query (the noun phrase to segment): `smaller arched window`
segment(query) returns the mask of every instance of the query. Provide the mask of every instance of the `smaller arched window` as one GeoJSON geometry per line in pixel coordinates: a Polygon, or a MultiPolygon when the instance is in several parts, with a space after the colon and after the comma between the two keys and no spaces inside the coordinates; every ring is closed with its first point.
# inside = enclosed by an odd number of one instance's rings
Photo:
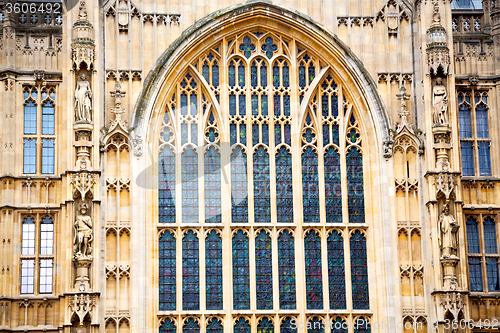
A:
{"type": "Polygon", "coordinates": [[[217,231],[211,230],[208,234],[205,240],[205,250],[206,272],[206,306],[207,310],[221,310],[223,306],[223,290],[222,267],[222,240],[217,231]]]}
{"type": "Polygon", "coordinates": [[[293,202],[292,161],[292,157],[289,151],[284,146],[278,149],[276,156],[276,194],[277,222],[293,223],[293,202]]]}
{"type": "Polygon", "coordinates": [[[357,229],[351,236],[350,242],[351,270],[352,298],[353,296],[353,309],[369,309],[368,279],[367,259],[366,250],[366,240],[363,234],[357,229]]]}
{"type": "Polygon", "coordinates": [[[29,217],[24,218],[22,226],[22,255],[35,255],[35,228],[36,230],[35,220],[31,216],[27,216],[29,217]]]}
{"type": "Polygon", "coordinates": [[[200,306],[199,305],[199,243],[197,235],[192,230],[188,230],[184,236],[182,243],[182,263],[183,285],[183,310],[199,310],[200,306]]]}
{"type": "Polygon", "coordinates": [[[344,256],[344,247],[342,235],[335,231],[332,231],[327,240],[328,262],[328,267],[330,302],[330,309],[346,309],[345,277],[344,256]]]}
{"type": "Polygon", "coordinates": [[[254,154],[253,160],[254,172],[253,176],[254,186],[254,197],[255,219],[255,223],[271,223],[270,204],[270,185],[269,162],[269,154],[263,146],[259,146],[254,154]]]}
{"type": "Polygon", "coordinates": [[[321,240],[318,234],[313,230],[309,231],[304,239],[305,257],[306,287],[306,295],[307,309],[323,309],[323,297],[322,274],[321,251],[321,240]]]}
{"type": "Polygon", "coordinates": [[[249,267],[249,243],[247,235],[242,230],[238,230],[233,237],[232,244],[232,251],[233,283],[233,306],[235,310],[244,309],[250,309],[250,290],[249,267]]]}
{"type": "Polygon", "coordinates": [[[164,320],[160,327],[159,332],[160,333],[176,333],[176,331],[177,329],[174,321],[168,318],[164,320]]]}
{"type": "Polygon", "coordinates": [[[322,317],[314,316],[308,320],[307,327],[307,333],[324,333],[324,324],[323,319],[322,317]]]}
{"type": "Polygon", "coordinates": [[[223,327],[219,320],[216,318],[211,318],[206,328],[206,333],[223,333],[223,327]]]}
{"type": "Polygon", "coordinates": [[[172,311],[176,309],[176,240],[173,233],[167,230],[160,236],[159,243],[159,311],[172,311]]]}
{"type": "Polygon", "coordinates": [[[296,309],[296,294],[295,271],[295,253],[294,238],[291,232],[285,229],[278,237],[278,265],[279,275],[280,309],[296,309]]]}
{"type": "Polygon", "coordinates": [[[205,189],[204,193],[205,197],[205,222],[210,223],[218,223],[222,222],[221,215],[221,175],[220,152],[212,145],[205,153],[204,169],[205,167],[204,179],[205,189]]]}
{"type": "Polygon", "coordinates": [[[297,322],[296,318],[289,317],[285,317],[281,322],[280,327],[280,333],[297,333],[297,322]]]}
{"type": "Polygon", "coordinates": [[[257,333],[274,333],[274,325],[272,321],[269,318],[265,317],[261,319],[257,326],[257,333]]]}
{"type": "Polygon", "coordinates": [[[348,327],[341,317],[338,317],[334,320],[332,320],[331,325],[331,333],[347,333],[347,327],[348,327]]]}
{"type": "Polygon", "coordinates": [[[316,151],[312,147],[307,146],[302,154],[302,176],[303,198],[303,215],[304,223],[320,223],[319,206],[319,196],[318,173],[318,159],[316,151]]]}
{"type": "Polygon", "coordinates": [[[198,223],[199,218],[198,195],[198,156],[194,148],[189,145],[182,154],[182,223],[198,223]]]}
{"type": "Polygon", "coordinates": [[[265,231],[260,231],[255,240],[256,276],[256,287],[257,309],[269,310],[273,308],[272,260],[272,250],[271,239],[265,231]]]}
{"type": "Polygon", "coordinates": [[[231,155],[231,205],[232,209],[231,211],[232,223],[248,223],[248,201],[247,178],[247,155],[238,145],[233,151],[231,155]]]}

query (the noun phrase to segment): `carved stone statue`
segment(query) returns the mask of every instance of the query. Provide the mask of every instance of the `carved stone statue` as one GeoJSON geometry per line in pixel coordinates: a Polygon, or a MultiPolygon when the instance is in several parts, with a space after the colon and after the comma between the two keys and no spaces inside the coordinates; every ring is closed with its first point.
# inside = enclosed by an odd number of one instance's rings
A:
{"type": "Polygon", "coordinates": [[[445,86],[442,83],[442,78],[438,77],[436,80],[436,84],[433,89],[433,97],[432,101],[433,105],[433,116],[434,124],[442,125],[443,124],[448,124],[448,98],[445,86]]]}
{"type": "Polygon", "coordinates": [[[457,238],[457,233],[459,226],[457,222],[454,217],[450,213],[449,208],[449,204],[445,204],[443,208],[443,213],[439,217],[438,225],[440,229],[440,234],[439,241],[442,252],[442,258],[449,258],[456,257],[455,253],[456,253],[458,243],[457,238]]]}
{"type": "Polygon", "coordinates": [[[80,210],[80,215],[78,215],[76,220],[74,224],[75,233],[75,237],[74,241],[75,245],[75,258],[91,258],[91,244],[93,239],[92,224],[91,218],[87,214],[87,207],[85,203],[80,210]]]}
{"type": "Polygon", "coordinates": [[[92,106],[91,102],[92,94],[90,84],[86,79],[86,76],[83,72],[80,76],[80,80],[77,84],[75,92],[75,107],[76,121],[91,122],[91,114],[92,106]]]}

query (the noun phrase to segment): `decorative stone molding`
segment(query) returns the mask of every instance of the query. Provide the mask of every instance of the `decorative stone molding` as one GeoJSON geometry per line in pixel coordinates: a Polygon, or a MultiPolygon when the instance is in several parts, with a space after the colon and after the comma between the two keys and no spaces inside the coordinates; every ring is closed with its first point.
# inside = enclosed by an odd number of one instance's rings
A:
{"type": "Polygon", "coordinates": [[[142,149],[143,141],[140,135],[135,135],[133,139],[131,140],[133,148],[133,154],[138,157],[142,155],[142,149]]]}
{"type": "Polygon", "coordinates": [[[79,70],[84,63],[88,69],[92,68],[95,60],[95,43],[93,37],[93,27],[87,18],[87,13],[85,4],[85,0],[81,0],[80,7],[79,20],[73,24],[73,32],[74,38],[72,39],[71,46],[72,51],[71,58],[73,62],[73,67],[77,70],[79,70]]]}
{"type": "Polygon", "coordinates": [[[87,314],[91,315],[92,311],[96,304],[96,295],[88,293],[77,293],[79,294],[74,294],[70,296],[69,301],[69,306],[72,313],[77,315],[79,320],[79,325],[82,326],[87,314]]]}
{"type": "Polygon", "coordinates": [[[74,197],[76,198],[79,196],[83,200],[87,197],[87,193],[92,193],[92,188],[96,181],[95,179],[95,175],[91,174],[86,171],[81,171],[71,176],[71,183],[74,187],[74,197]]]}
{"type": "Polygon", "coordinates": [[[464,309],[465,299],[464,295],[458,292],[449,292],[441,295],[440,299],[440,303],[445,313],[448,311],[455,317],[453,318],[458,318],[460,312],[464,309]]]}

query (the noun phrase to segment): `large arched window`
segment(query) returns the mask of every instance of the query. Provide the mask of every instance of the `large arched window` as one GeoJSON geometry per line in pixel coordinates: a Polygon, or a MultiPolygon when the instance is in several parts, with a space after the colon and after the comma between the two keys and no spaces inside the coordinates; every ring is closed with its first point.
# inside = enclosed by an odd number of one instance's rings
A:
{"type": "Polygon", "coordinates": [[[166,104],[157,119],[158,161],[158,197],[159,283],[160,288],[159,316],[193,317],[179,324],[185,332],[229,330],[212,317],[232,316],[231,329],[239,333],[255,332],[267,333],[279,328],[284,332],[296,332],[291,320],[301,316],[312,322],[324,319],[341,321],[346,315],[370,317],[367,245],[370,221],[365,214],[366,175],[364,117],[351,91],[341,75],[320,54],[293,38],[252,27],[247,31],[225,37],[183,62],[186,66],[178,69],[163,98],[166,104]]]}

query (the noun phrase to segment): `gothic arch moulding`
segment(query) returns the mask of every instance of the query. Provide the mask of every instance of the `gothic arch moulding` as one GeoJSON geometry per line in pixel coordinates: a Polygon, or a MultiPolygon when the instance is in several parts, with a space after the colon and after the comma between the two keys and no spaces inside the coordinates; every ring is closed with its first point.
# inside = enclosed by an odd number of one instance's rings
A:
{"type": "MultiPolygon", "coordinates": [[[[209,47],[231,35],[241,35],[246,30],[259,30],[284,35],[305,45],[316,54],[324,65],[318,72],[315,82],[307,82],[312,85],[322,81],[324,77],[333,72],[336,81],[349,89],[350,99],[354,104],[354,108],[360,114],[363,125],[371,127],[377,147],[381,147],[382,139],[388,136],[390,127],[387,112],[373,80],[355,54],[338,38],[305,15],[264,1],[248,1],[216,12],[198,21],[184,32],[160,57],[144,82],[143,88],[135,106],[133,124],[134,134],[145,136],[145,142],[151,142],[155,140],[150,132],[152,128],[158,129],[159,124],[153,124],[155,117],[163,113],[171,93],[171,86],[180,79],[196,58],[200,57],[209,47]]],[[[213,101],[216,92],[207,91],[213,101]]],[[[218,105],[212,105],[217,110],[218,105]]],[[[305,117],[303,113],[298,118],[305,117]]],[[[305,109],[299,108],[302,113],[305,109]]]]}

